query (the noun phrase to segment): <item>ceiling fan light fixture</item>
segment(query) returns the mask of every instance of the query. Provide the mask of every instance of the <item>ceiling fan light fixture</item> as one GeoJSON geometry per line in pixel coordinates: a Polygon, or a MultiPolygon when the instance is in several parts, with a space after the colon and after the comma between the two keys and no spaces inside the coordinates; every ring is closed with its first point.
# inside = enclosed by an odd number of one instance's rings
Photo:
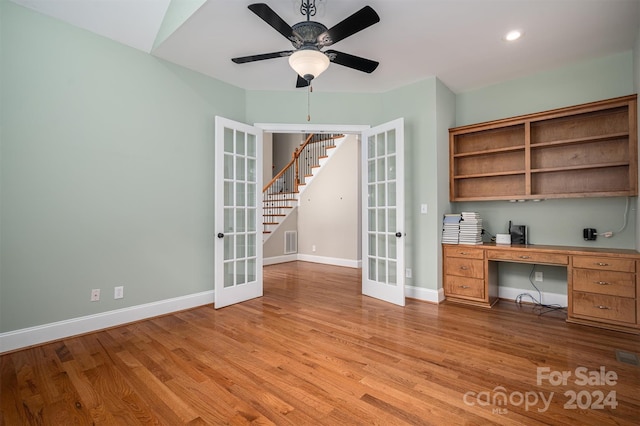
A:
{"type": "Polygon", "coordinates": [[[299,75],[306,80],[309,81],[317,77],[329,67],[330,61],[326,55],[318,50],[312,49],[301,49],[291,54],[289,58],[289,63],[292,69],[299,75]]]}

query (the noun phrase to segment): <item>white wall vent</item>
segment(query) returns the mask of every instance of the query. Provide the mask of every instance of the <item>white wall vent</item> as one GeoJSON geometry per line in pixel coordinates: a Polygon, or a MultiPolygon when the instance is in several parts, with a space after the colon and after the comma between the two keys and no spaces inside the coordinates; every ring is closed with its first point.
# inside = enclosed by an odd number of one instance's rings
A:
{"type": "Polygon", "coordinates": [[[297,253],[297,231],[285,231],[284,236],[284,254],[292,254],[297,253]]]}

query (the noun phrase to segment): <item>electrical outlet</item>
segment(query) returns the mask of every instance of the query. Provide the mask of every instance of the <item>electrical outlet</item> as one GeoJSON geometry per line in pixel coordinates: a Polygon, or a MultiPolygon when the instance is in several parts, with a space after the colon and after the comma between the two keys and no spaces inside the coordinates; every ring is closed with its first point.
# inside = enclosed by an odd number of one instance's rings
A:
{"type": "Polygon", "coordinates": [[[118,286],[114,287],[114,299],[121,299],[125,296],[123,296],[124,287],[122,286],[118,286]]]}
{"type": "Polygon", "coordinates": [[[544,281],[543,280],[543,272],[536,271],[535,274],[535,281],[540,282],[544,281]]]}
{"type": "Polygon", "coordinates": [[[405,275],[406,278],[412,278],[412,269],[410,268],[406,268],[405,275]]]}
{"type": "Polygon", "coordinates": [[[421,214],[427,214],[428,212],[428,205],[426,204],[421,204],[421,214]]]}
{"type": "Polygon", "coordinates": [[[316,252],[316,245],[312,245],[312,252],[316,252]]]}
{"type": "Polygon", "coordinates": [[[100,289],[92,289],[91,294],[90,301],[99,301],[100,299],[100,289]]]}

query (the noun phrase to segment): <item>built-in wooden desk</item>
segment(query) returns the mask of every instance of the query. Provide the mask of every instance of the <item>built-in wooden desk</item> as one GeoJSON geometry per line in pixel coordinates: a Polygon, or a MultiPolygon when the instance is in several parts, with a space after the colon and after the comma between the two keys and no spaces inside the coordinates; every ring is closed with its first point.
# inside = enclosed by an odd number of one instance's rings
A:
{"type": "Polygon", "coordinates": [[[567,321],[569,322],[640,334],[640,302],[637,275],[640,270],[640,253],[635,250],[625,249],[605,249],[565,246],[527,245],[498,245],[494,244],[472,245],[461,245],[443,244],[443,255],[444,293],[448,301],[462,303],[489,308],[495,304],[498,299],[498,285],[497,262],[509,262],[563,266],[567,268],[568,296],[567,321]]]}

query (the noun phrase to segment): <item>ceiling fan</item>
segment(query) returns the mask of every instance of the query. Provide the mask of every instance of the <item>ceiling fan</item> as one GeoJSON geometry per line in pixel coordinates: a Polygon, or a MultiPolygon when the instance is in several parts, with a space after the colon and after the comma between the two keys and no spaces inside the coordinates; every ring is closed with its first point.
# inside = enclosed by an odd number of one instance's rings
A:
{"type": "Polygon", "coordinates": [[[369,6],[365,6],[329,29],[321,23],[309,20],[317,12],[315,0],[301,0],[300,13],[306,16],[306,20],[290,26],[265,3],[257,3],[247,6],[250,10],[290,41],[295,49],[255,55],[232,58],[233,62],[239,64],[282,57],[289,57],[290,66],[298,73],[296,87],[305,87],[310,85],[311,80],[317,77],[328,68],[330,62],[368,73],[373,72],[379,64],[375,61],[334,50],[321,51],[321,49],[332,45],[380,21],[379,15],[369,6]]]}

